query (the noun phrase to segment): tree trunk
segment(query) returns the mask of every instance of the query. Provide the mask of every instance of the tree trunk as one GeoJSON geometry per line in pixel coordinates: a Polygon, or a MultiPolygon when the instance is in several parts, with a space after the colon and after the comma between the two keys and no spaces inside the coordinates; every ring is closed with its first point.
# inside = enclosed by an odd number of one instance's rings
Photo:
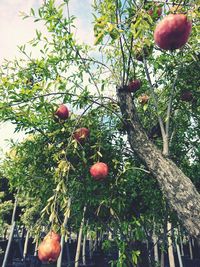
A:
{"type": "Polygon", "coordinates": [[[87,234],[85,234],[83,239],[82,254],[82,261],[83,265],[86,265],[86,240],[87,234]]]}
{"type": "Polygon", "coordinates": [[[176,211],[178,217],[191,236],[200,236],[200,195],[189,178],[179,169],[173,161],[164,156],[158,148],[150,141],[140,123],[136,112],[131,93],[127,92],[126,88],[119,88],[118,93],[119,103],[123,118],[126,128],[130,145],[132,149],[146,165],[158,182],[171,208],[176,211]]]}
{"type": "Polygon", "coordinates": [[[157,265],[158,265],[159,261],[158,248],[158,239],[156,234],[155,233],[155,225],[154,223],[154,228],[152,236],[153,245],[154,251],[154,260],[157,265]]]}
{"type": "Polygon", "coordinates": [[[174,255],[173,251],[173,247],[172,234],[172,229],[171,231],[172,226],[170,222],[167,223],[168,237],[168,250],[169,266],[171,267],[175,267],[174,255]]]}
{"type": "Polygon", "coordinates": [[[178,233],[180,244],[180,248],[181,256],[184,256],[183,242],[183,239],[181,229],[179,225],[178,229],[178,233]]]}
{"type": "Polygon", "coordinates": [[[25,240],[24,244],[23,255],[24,260],[26,258],[28,245],[29,237],[29,231],[27,231],[25,240]]]}
{"type": "MultiPolygon", "coordinates": [[[[65,241],[65,234],[62,234],[61,239],[60,246],[61,244],[61,251],[59,257],[57,261],[57,267],[61,267],[62,265],[62,258],[63,252],[65,241]]],[[[66,209],[63,225],[64,229],[66,229],[68,221],[70,215],[71,199],[70,197],[68,200],[67,211],[66,209]]]]}
{"type": "Polygon", "coordinates": [[[190,259],[193,259],[193,255],[192,244],[190,236],[189,239],[189,249],[190,259]]]}
{"type": "MultiPolygon", "coordinates": [[[[179,264],[179,267],[183,267],[183,264],[181,254],[180,247],[178,243],[178,242],[177,238],[175,242],[176,243],[176,247],[179,264]]],[[[177,232],[178,234],[178,231],[177,232]]]]}
{"type": "Polygon", "coordinates": [[[83,212],[83,217],[81,222],[81,226],[80,226],[78,238],[77,242],[77,246],[75,258],[75,265],[73,266],[78,267],[79,265],[79,261],[81,246],[82,235],[85,219],[85,215],[86,207],[85,205],[83,212]]]}

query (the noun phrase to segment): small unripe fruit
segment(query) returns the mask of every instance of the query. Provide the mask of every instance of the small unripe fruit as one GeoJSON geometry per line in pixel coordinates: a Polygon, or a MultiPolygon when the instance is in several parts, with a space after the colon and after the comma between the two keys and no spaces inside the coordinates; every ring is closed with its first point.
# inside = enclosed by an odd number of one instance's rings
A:
{"type": "Polygon", "coordinates": [[[162,13],[162,7],[156,6],[155,7],[148,10],[148,14],[151,16],[155,15],[154,14],[154,12],[157,16],[158,19],[161,15],[162,13]]]}
{"type": "Polygon", "coordinates": [[[172,50],[180,48],[184,45],[186,44],[190,35],[192,26],[191,22],[188,20],[186,15],[182,14],[170,14],[164,18],[156,27],[155,31],[154,32],[154,39],[156,44],[161,48],[165,50],[172,50]]]}
{"type": "Polygon", "coordinates": [[[135,80],[131,81],[128,85],[128,91],[131,92],[136,92],[141,86],[141,81],[137,79],[138,80],[135,80]]]}
{"type": "Polygon", "coordinates": [[[73,135],[74,139],[75,139],[79,142],[81,142],[88,138],[89,134],[89,129],[88,129],[84,127],[77,129],[74,133],[73,135]]]}
{"type": "Polygon", "coordinates": [[[147,102],[148,104],[149,98],[149,96],[147,95],[141,95],[143,96],[139,96],[138,100],[140,104],[145,105],[147,102]]]}
{"type": "Polygon", "coordinates": [[[99,162],[95,163],[95,164],[91,166],[90,171],[91,176],[95,179],[93,180],[102,180],[107,177],[108,173],[108,165],[106,163],[100,162],[99,162]]]}
{"type": "Polygon", "coordinates": [[[61,119],[67,119],[69,116],[69,111],[67,107],[63,104],[62,105],[61,104],[55,113],[55,115],[61,119]]]}

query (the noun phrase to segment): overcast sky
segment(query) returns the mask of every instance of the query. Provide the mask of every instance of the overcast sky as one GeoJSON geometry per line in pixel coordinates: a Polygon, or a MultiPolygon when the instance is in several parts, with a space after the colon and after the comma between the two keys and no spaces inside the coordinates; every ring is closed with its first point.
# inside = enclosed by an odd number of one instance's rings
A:
{"type": "MultiPolygon", "coordinates": [[[[1,38],[0,45],[0,63],[1,65],[4,59],[12,59],[19,56],[18,50],[17,46],[24,44],[31,40],[35,35],[35,28],[40,29],[42,32],[44,29],[43,25],[39,23],[34,23],[32,19],[28,19],[24,20],[20,16],[20,12],[29,13],[31,7],[32,8],[36,9],[42,4],[43,0],[0,0],[0,34],[1,38]]],[[[77,39],[81,42],[86,42],[92,44],[94,39],[93,39],[91,7],[92,0],[70,0],[70,13],[77,17],[76,24],[78,29],[76,33],[77,39]]],[[[9,148],[7,140],[12,138],[15,140],[21,140],[24,136],[20,133],[14,134],[14,127],[10,122],[0,124],[0,149],[3,149],[4,153],[9,148]]],[[[37,54],[37,48],[34,48],[35,52],[34,54],[37,54]]],[[[57,0],[57,2],[61,2],[61,0],[57,0]]]]}

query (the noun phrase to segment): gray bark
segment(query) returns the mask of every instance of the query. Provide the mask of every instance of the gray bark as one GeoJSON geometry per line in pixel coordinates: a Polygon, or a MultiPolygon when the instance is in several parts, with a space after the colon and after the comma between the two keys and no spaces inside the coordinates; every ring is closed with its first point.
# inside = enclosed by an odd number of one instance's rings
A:
{"type": "Polygon", "coordinates": [[[131,94],[124,88],[119,88],[118,93],[119,103],[123,118],[126,128],[130,145],[132,149],[146,165],[158,182],[163,192],[166,197],[171,208],[176,211],[178,217],[191,236],[200,236],[200,195],[191,181],[176,165],[173,161],[163,155],[161,151],[150,141],[140,123],[137,115],[131,94]]]}

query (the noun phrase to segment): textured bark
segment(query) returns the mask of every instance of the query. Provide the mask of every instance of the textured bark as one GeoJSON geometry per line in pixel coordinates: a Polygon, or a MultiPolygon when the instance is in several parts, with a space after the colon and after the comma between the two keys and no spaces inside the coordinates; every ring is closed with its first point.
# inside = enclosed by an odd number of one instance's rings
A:
{"type": "Polygon", "coordinates": [[[178,217],[191,236],[200,236],[200,195],[191,181],[176,165],[173,161],[165,157],[159,149],[150,141],[140,123],[134,106],[131,94],[122,88],[118,88],[118,95],[120,107],[127,132],[130,145],[132,149],[146,165],[158,182],[163,192],[166,197],[171,208],[177,212],[178,217]]]}

